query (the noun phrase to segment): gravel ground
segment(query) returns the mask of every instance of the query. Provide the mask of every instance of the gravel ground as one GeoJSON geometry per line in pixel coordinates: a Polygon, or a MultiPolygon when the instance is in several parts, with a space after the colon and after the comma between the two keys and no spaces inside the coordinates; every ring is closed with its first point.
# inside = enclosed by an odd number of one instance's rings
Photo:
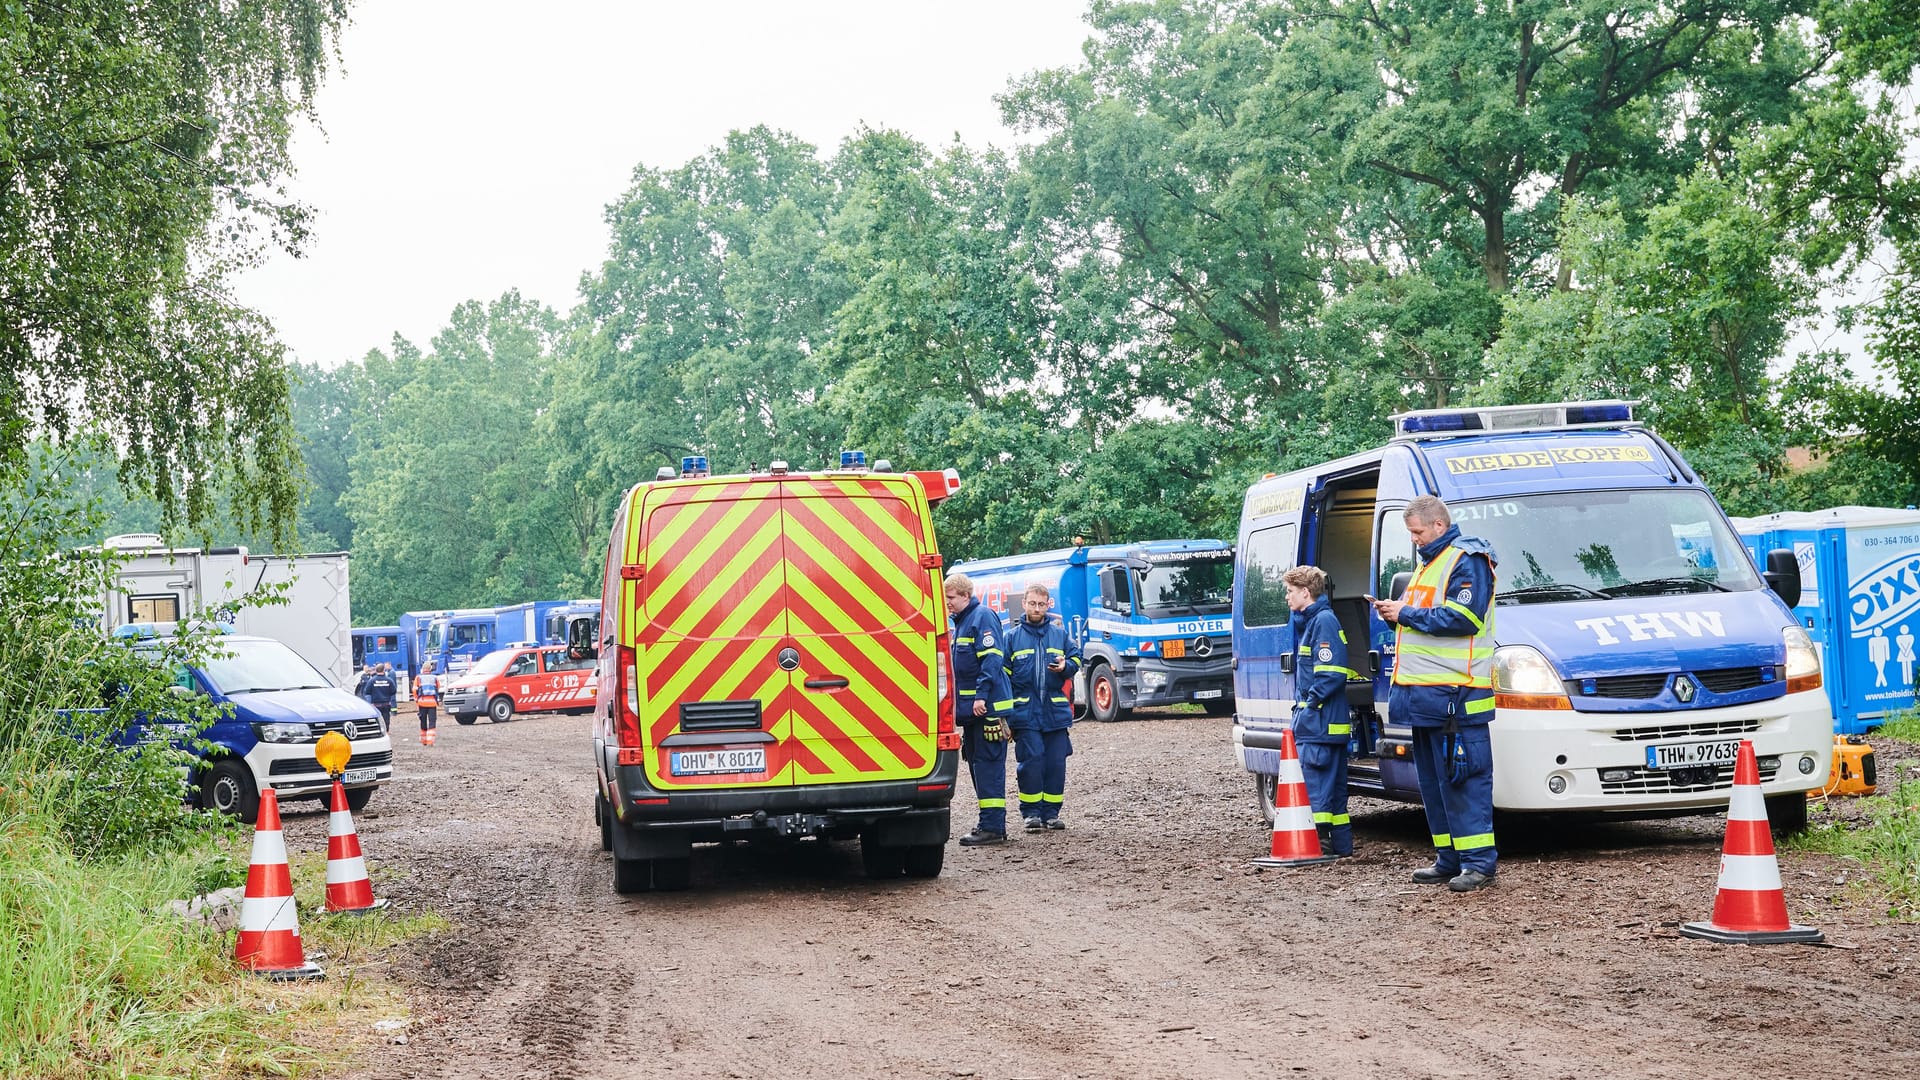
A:
{"type": "MultiPolygon", "coordinates": [[[[1268,847],[1249,779],[1229,757],[1229,720],[1179,716],[1076,728],[1063,832],[1016,836],[1002,848],[951,848],[936,881],[865,881],[855,845],[696,847],[690,891],[618,897],[593,819],[588,719],[547,715],[464,728],[445,724],[433,749],[397,738],[397,781],[377,795],[358,823],[378,892],[404,910],[434,909],[454,928],[411,943],[393,960],[414,1016],[404,1041],[373,1044],[354,1080],[427,1077],[1245,1077],[1253,1075],[1547,1077],[1911,1077],[1920,1073],[1920,933],[1891,922],[1857,865],[1819,854],[1780,856],[1792,918],[1824,929],[1829,946],[1725,947],[1678,936],[1676,926],[1711,914],[1722,826],[1718,817],[1591,825],[1503,823],[1499,887],[1460,897],[1407,879],[1427,859],[1418,809],[1355,800],[1357,857],[1328,866],[1265,872],[1248,864],[1268,847]]],[[[302,808],[286,814],[291,843],[324,846],[325,815],[302,808]]],[[[1910,746],[1882,756],[1882,783],[1919,772],[1910,746]]],[[[962,784],[955,835],[972,826],[972,792],[962,784]]]]}

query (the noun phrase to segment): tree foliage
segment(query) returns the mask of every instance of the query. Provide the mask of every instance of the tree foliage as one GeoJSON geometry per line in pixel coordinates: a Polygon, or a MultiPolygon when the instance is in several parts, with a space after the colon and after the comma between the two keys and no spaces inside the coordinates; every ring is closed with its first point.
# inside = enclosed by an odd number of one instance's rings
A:
{"type": "Polygon", "coordinates": [[[31,422],[5,431],[0,456],[17,457],[35,435],[61,442],[87,432],[109,432],[125,479],[155,501],[166,520],[206,528],[223,502],[243,530],[291,530],[299,496],[283,353],[266,321],[233,301],[225,279],[267,243],[296,246],[305,231],[306,212],[284,196],[289,123],[305,111],[346,11],[346,0],[284,0],[240,4],[177,0],[129,5],[118,0],[23,1],[0,8],[0,407],[31,422]]]}

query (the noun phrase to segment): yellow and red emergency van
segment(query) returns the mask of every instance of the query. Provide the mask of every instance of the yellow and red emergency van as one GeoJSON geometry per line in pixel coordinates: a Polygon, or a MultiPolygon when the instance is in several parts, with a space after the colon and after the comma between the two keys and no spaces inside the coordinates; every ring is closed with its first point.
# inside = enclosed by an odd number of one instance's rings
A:
{"type": "Polygon", "coordinates": [[[592,660],[574,658],[567,647],[522,645],[500,648],[477,659],[460,676],[447,678],[440,691],[439,708],[462,725],[473,725],[481,715],[489,715],[494,723],[507,723],[518,713],[548,712],[583,713],[591,710],[596,695],[592,660]]]}
{"type": "Polygon", "coordinates": [[[858,839],[868,876],[934,878],[942,868],[959,757],[941,566],[929,507],[959,489],[958,473],[867,470],[863,454],[846,453],[840,469],[797,473],[781,462],[747,475],[711,476],[699,457],[627,491],[616,510],[606,559],[600,641],[568,644],[597,651],[594,747],[602,844],[614,854],[616,892],[686,888],[693,843],[762,837],[858,839]]]}

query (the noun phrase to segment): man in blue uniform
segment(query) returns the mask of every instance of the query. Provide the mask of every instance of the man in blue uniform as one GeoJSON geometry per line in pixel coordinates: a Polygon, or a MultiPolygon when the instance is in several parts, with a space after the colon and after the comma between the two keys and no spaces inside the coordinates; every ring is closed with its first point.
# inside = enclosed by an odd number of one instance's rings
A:
{"type": "Polygon", "coordinates": [[[1295,701],[1292,726],[1308,796],[1323,853],[1347,857],[1353,853],[1347,789],[1347,751],[1352,732],[1351,716],[1346,697],[1346,682],[1356,674],[1348,667],[1348,643],[1327,598],[1327,574],[1316,566],[1296,566],[1282,574],[1296,644],[1295,701]]]}
{"type": "Polygon", "coordinates": [[[1045,585],[1028,584],[1023,599],[1023,615],[1006,634],[1005,654],[1013,701],[1011,721],[1017,756],[1016,769],[1024,828],[1030,832],[1065,829],[1059,816],[1063,806],[1067,757],[1072,753],[1069,731],[1073,712],[1064,688],[1082,666],[1079,651],[1056,616],[1049,618],[1050,592],[1045,585]]]}
{"type": "Polygon", "coordinates": [[[955,572],[944,580],[944,593],[954,620],[951,643],[953,677],[956,689],[956,719],[963,731],[962,756],[967,762],[979,802],[978,827],[958,841],[963,847],[1003,843],[1005,838],[1007,715],[1012,706],[1003,650],[1004,633],[998,614],[974,598],[973,584],[965,574],[955,572]]]}
{"type": "Polygon", "coordinates": [[[1453,892],[1469,892],[1492,884],[1498,864],[1492,820],[1493,771],[1488,723],[1493,719],[1494,549],[1483,540],[1462,536],[1441,499],[1425,494],[1411,500],[1402,515],[1423,562],[1403,600],[1376,600],[1375,606],[1382,619],[1399,626],[1389,711],[1391,721],[1412,727],[1416,769],[1436,854],[1434,865],[1413,872],[1413,880],[1426,885],[1445,881],[1453,892]]]}

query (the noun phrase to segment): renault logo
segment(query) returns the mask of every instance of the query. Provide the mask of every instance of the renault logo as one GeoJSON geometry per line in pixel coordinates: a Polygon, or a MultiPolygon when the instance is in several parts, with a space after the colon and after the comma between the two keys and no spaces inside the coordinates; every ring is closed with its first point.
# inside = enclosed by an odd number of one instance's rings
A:
{"type": "Polygon", "coordinates": [[[348,740],[352,740],[358,738],[358,730],[356,724],[350,720],[343,723],[343,733],[348,740]]]}
{"type": "Polygon", "coordinates": [[[1683,674],[1676,677],[1674,683],[1674,693],[1677,699],[1683,704],[1690,703],[1695,697],[1697,686],[1693,679],[1683,674]]]}
{"type": "Polygon", "coordinates": [[[1204,658],[1210,655],[1213,650],[1213,646],[1209,638],[1204,635],[1196,638],[1190,643],[1189,652],[1193,655],[1204,658]]]}

